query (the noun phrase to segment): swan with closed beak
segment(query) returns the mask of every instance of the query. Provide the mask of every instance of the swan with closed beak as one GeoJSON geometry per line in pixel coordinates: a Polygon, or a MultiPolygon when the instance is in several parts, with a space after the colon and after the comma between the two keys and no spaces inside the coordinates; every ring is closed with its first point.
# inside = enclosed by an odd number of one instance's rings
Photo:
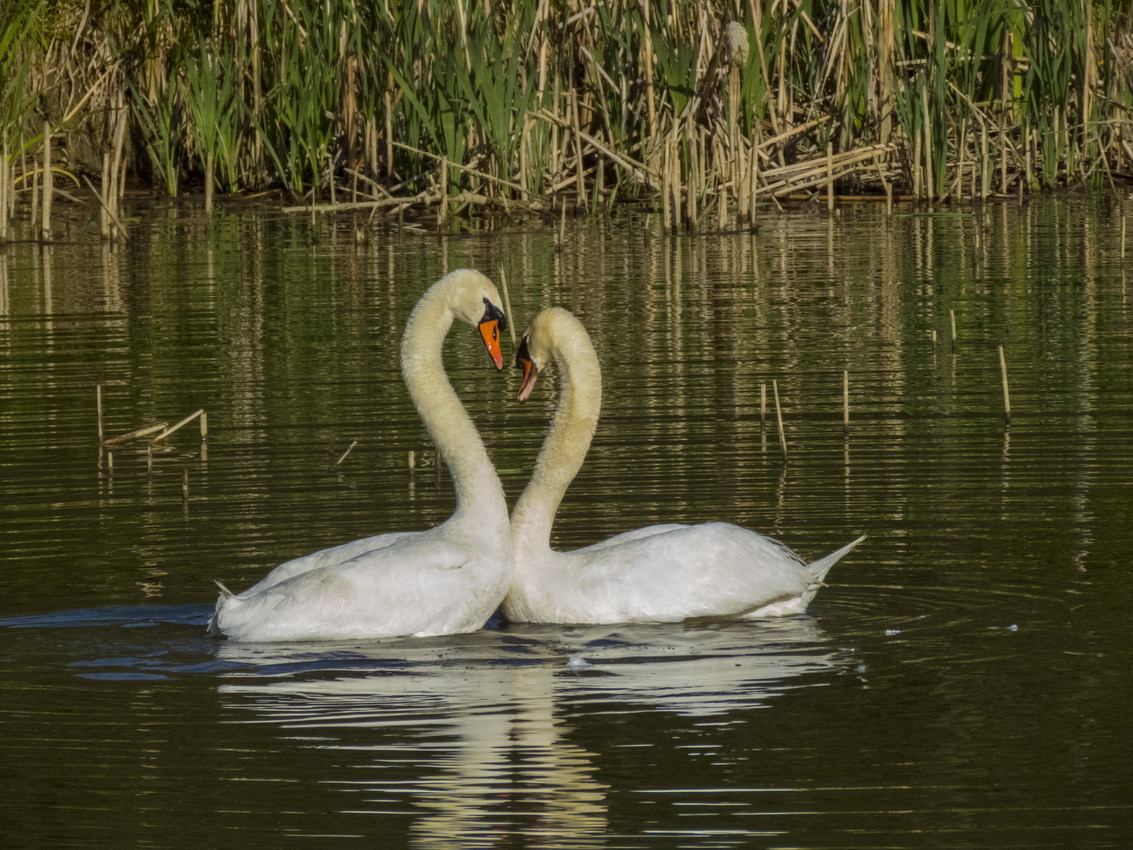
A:
{"type": "Polygon", "coordinates": [[[574,551],[558,552],[550,547],[550,531],[563,495],[585,460],[601,408],[601,372],[588,332],[572,314],[558,307],[540,311],[530,324],[517,351],[516,365],[523,370],[519,401],[528,399],[540,373],[553,364],[561,372],[559,401],[532,476],[510,515],[516,572],[501,610],[508,619],[519,622],[588,624],[677,622],[698,617],[754,618],[803,612],[821,585],[828,570],[865,537],[861,538],[810,564],[777,541],[729,523],[665,524],[636,529],[574,551]]]}
{"type": "Polygon", "coordinates": [[[478,328],[498,371],[503,365],[499,334],[507,327],[497,288],[477,270],[461,269],[445,275],[423,294],[408,319],[401,345],[401,368],[408,392],[451,474],[456,493],[455,513],[441,525],[422,531],[388,533],[329,548],[279,565],[254,587],[235,595],[223,586],[207,631],[239,641],[301,641],[435,635],[468,632],[480,629],[496,609],[508,587],[513,568],[507,508],[503,490],[478,431],[452,387],[443,368],[442,345],[454,318],[478,328]]]}

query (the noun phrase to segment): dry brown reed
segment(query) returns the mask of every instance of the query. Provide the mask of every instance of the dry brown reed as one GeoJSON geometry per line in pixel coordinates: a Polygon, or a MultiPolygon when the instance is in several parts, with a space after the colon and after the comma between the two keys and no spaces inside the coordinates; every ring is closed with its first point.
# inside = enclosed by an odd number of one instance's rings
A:
{"type": "Polygon", "coordinates": [[[335,471],[349,455],[358,444],[358,440],[354,440],[344,452],[331,464],[330,469],[331,472],[335,471]]]}
{"type": "Polygon", "coordinates": [[[850,430],[850,412],[849,389],[849,375],[848,370],[843,370],[843,418],[844,434],[848,437],[850,430]]]}
{"type": "Polygon", "coordinates": [[[781,409],[777,384],[777,380],[773,379],[772,384],[779,438],[782,454],[785,460],[789,457],[788,449],[781,409]]]}
{"type": "MultiPolygon", "coordinates": [[[[32,205],[39,235],[49,236],[55,168],[101,176],[104,239],[125,235],[119,206],[127,176],[173,195],[187,186],[202,189],[209,209],[214,193],[278,187],[297,201],[290,210],[359,209],[362,202],[379,218],[430,208],[441,226],[470,210],[541,213],[606,209],[617,200],[651,204],[669,229],[748,226],[765,206],[787,198],[834,203],[840,193],[949,201],[1006,197],[1051,186],[1114,185],[1133,171],[1133,45],[1129,9],[1061,0],[1035,7],[999,0],[933,6],[905,0],[852,4],[836,1],[719,4],[704,0],[615,0],[597,7],[584,1],[460,4],[363,4],[354,0],[238,0],[205,14],[171,0],[96,4],[59,0],[44,15],[0,14],[0,73],[10,109],[0,112],[0,238],[4,237],[15,186],[32,205]],[[29,151],[43,167],[26,166],[29,151]]],[[[15,7],[43,11],[43,4],[30,0],[15,7]]]]}
{"type": "Polygon", "coordinates": [[[1001,344],[998,348],[1004,406],[1005,422],[1010,423],[1012,418],[1010,396],[1007,368],[1005,357],[1004,349],[1001,344]]]}
{"type": "Polygon", "coordinates": [[[101,446],[108,447],[118,445],[147,436],[159,431],[163,431],[168,428],[168,423],[161,423],[138,429],[116,437],[100,440],[101,446]]]}
{"type": "MultiPolygon", "coordinates": [[[[166,439],[171,435],[198,417],[205,415],[205,411],[202,408],[185,417],[173,425],[163,430],[152,438],[151,442],[156,443],[166,439]]],[[[202,438],[207,433],[207,429],[202,429],[202,438]]]]}

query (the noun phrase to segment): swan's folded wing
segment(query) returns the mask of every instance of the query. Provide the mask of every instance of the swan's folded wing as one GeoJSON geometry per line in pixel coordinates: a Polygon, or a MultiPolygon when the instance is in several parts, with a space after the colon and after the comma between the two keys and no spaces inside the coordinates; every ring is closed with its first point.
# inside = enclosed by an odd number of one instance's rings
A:
{"type": "Polygon", "coordinates": [[[414,537],[419,536],[421,531],[386,533],[356,540],[330,547],[284,562],[276,567],[258,583],[239,595],[243,596],[256,594],[284,581],[314,570],[337,566],[374,552],[408,544],[414,537]]]}
{"type": "Polygon", "coordinates": [[[462,620],[466,607],[476,594],[475,572],[463,569],[477,558],[475,551],[421,534],[404,541],[402,545],[382,547],[358,554],[354,558],[330,568],[308,570],[254,594],[222,600],[218,608],[220,629],[231,637],[264,641],[283,640],[313,640],[446,633],[462,620]]]}
{"type": "Polygon", "coordinates": [[[575,551],[579,554],[595,554],[622,549],[629,549],[631,545],[655,536],[690,528],[684,524],[658,524],[625,532],[575,551]]]}
{"type": "Polygon", "coordinates": [[[698,617],[739,616],[761,605],[787,597],[798,597],[810,584],[798,556],[777,542],[731,524],[714,522],[696,525],[660,525],[637,530],[567,554],[573,565],[573,603],[599,612],[602,622],[628,621],[649,622],[677,621],[698,617]]]}
{"type": "Polygon", "coordinates": [[[371,548],[343,561],[340,565],[344,570],[366,572],[369,578],[381,581],[396,580],[396,574],[405,575],[443,573],[459,569],[467,565],[475,555],[470,548],[442,539],[438,535],[427,533],[406,533],[398,544],[371,548]]]}

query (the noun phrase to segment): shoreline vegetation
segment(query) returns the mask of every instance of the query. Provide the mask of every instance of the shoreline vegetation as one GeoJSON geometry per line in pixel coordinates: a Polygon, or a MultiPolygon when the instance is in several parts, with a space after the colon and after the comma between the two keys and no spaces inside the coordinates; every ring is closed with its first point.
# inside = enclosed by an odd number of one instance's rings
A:
{"type": "Polygon", "coordinates": [[[605,0],[461,0],[363,3],[359,0],[10,0],[0,8],[0,244],[12,237],[17,208],[33,236],[50,241],[52,205],[81,193],[100,206],[103,239],[125,238],[120,208],[126,185],[169,196],[202,191],[208,213],[215,194],[276,193],[287,212],[363,209],[373,219],[434,215],[438,224],[481,211],[559,216],[607,211],[623,201],[649,205],[672,231],[751,227],[762,211],[796,198],[833,202],[853,195],[945,202],[1016,196],[1057,187],[1113,189],[1133,180],[1133,3],[1054,0],[1027,5],[1011,0],[861,0],[731,0],[605,0]]]}

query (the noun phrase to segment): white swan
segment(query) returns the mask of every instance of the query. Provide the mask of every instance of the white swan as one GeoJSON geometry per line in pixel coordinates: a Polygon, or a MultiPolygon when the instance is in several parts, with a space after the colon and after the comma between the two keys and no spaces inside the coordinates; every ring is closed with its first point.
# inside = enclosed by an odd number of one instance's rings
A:
{"type": "Polygon", "coordinates": [[[410,396],[451,473],[456,493],[456,510],[445,523],[424,531],[388,533],[340,545],[283,563],[252,588],[238,595],[223,587],[207,631],[241,641],[302,641],[461,633],[480,629],[496,609],[507,589],[513,571],[507,509],[502,487],[478,432],[442,369],[442,344],[454,318],[478,327],[498,370],[503,364],[499,332],[507,327],[496,287],[481,273],[463,268],[441,278],[423,295],[409,317],[401,343],[401,368],[410,396]]]}
{"type": "Polygon", "coordinates": [[[698,525],[666,524],[637,529],[571,552],[552,551],[548,539],[560,501],[587,454],[601,407],[601,375],[597,357],[585,328],[571,313],[556,307],[540,312],[530,324],[517,352],[516,364],[524,371],[518,400],[527,400],[541,371],[553,362],[562,373],[560,399],[530,481],[510,516],[516,572],[501,610],[508,619],[521,622],[599,624],[626,622],[674,622],[697,617],[750,618],[803,612],[829,568],[861,541],[863,537],[809,565],[779,542],[732,524],[717,521],[698,525]]]}

